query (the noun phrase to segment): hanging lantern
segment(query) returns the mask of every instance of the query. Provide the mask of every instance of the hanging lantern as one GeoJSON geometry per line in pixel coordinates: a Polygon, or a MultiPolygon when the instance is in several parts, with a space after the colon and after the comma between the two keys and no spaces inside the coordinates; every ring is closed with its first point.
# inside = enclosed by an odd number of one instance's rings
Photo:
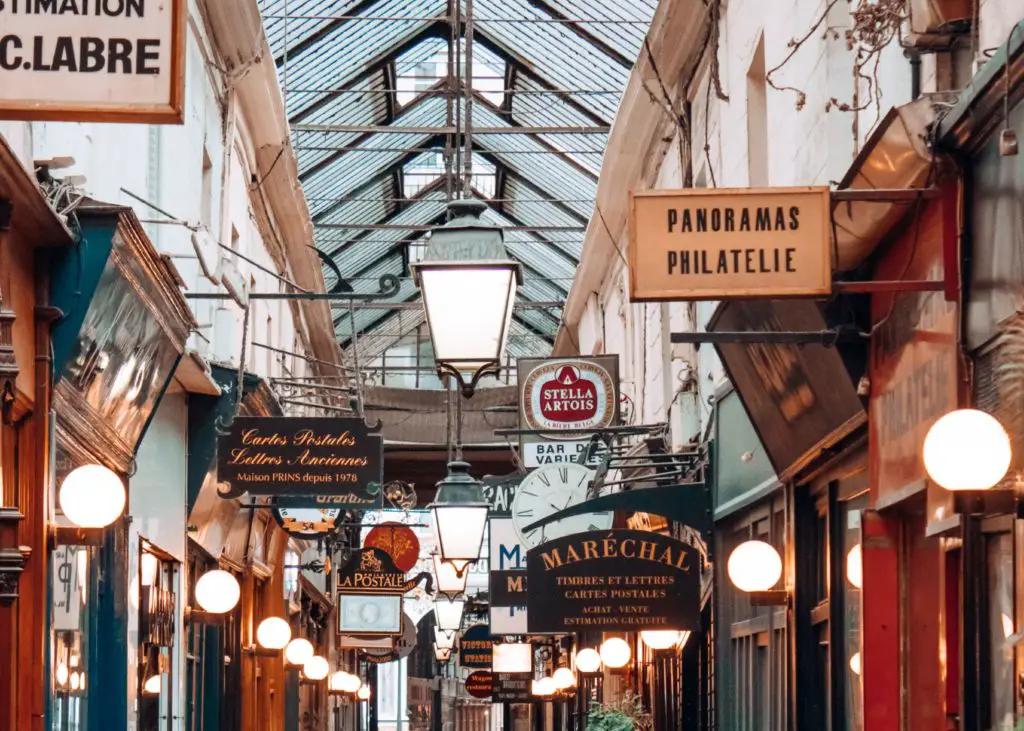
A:
{"type": "Polygon", "coordinates": [[[429,507],[432,512],[432,525],[441,560],[450,563],[459,575],[465,574],[468,565],[479,559],[489,510],[489,504],[484,493],[483,484],[469,474],[470,465],[465,462],[455,461],[448,464],[448,475],[438,483],[435,500],[429,507]]]}
{"type": "Polygon", "coordinates": [[[465,592],[468,580],[469,572],[464,570],[460,573],[453,562],[442,560],[440,553],[433,553],[433,559],[434,573],[438,592],[450,597],[455,597],[465,592]]]}
{"type": "Polygon", "coordinates": [[[453,600],[440,596],[434,599],[434,609],[436,626],[441,630],[448,632],[453,632],[458,631],[461,627],[462,619],[466,603],[464,599],[457,599],[453,600]]]}

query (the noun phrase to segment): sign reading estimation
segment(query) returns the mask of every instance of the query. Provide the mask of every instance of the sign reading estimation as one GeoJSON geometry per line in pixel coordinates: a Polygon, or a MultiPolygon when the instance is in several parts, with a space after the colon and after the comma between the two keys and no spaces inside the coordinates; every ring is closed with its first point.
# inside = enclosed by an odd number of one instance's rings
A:
{"type": "Polygon", "coordinates": [[[539,545],[527,554],[527,574],[530,590],[527,594],[527,620],[529,632],[570,632],[588,629],[619,632],[662,629],[700,630],[699,590],[700,586],[700,554],[696,549],[678,540],[655,533],[625,530],[578,533],[539,545]]]}
{"type": "Polygon", "coordinates": [[[248,492],[254,495],[343,495],[345,505],[353,507],[373,506],[380,502],[380,486],[382,482],[383,442],[381,435],[359,418],[236,417],[228,434],[220,438],[218,445],[218,479],[230,486],[222,495],[232,497],[248,492]]]}
{"type": "Polygon", "coordinates": [[[181,123],[183,114],[186,0],[0,0],[0,118],[57,121],[181,123]]]}
{"type": "Polygon", "coordinates": [[[826,295],[831,292],[830,195],[828,187],[741,189],[693,189],[673,191],[648,191],[630,194],[630,257],[631,301],[712,300],[736,298],[826,295]]]}

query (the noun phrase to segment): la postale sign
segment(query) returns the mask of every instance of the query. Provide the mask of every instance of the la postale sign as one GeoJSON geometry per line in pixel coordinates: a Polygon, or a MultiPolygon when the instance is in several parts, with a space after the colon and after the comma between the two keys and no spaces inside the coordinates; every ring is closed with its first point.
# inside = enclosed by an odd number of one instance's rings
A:
{"type": "Polygon", "coordinates": [[[699,596],[701,556],[697,549],[676,539],[656,533],[627,530],[580,532],[541,544],[527,553],[527,620],[529,632],[545,633],[596,630],[619,632],[666,629],[679,630],[698,630],[700,626],[699,596]]]}
{"type": "Polygon", "coordinates": [[[183,120],[187,0],[0,0],[0,119],[47,121],[166,123],[180,124],[183,120]]]}
{"type": "Polygon", "coordinates": [[[629,237],[630,291],[632,301],[710,300],[759,297],[819,296],[831,294],[831,201],[829,187],[749,189],[697,189],[635,192],[630,195],[629,237]]]}
{"type": "Polygon", "coordinates": [[[227,486],[220,495],[231,498],[247,492],[254,495],[332,495],[345,497],[344,504],[354,507],[376,505],[380,500],[380,486],[382,482],[383,442],[380,433],[358,418],[268,417],[236,417],[227,433],[218,441],[218,479],[227,486]]]}

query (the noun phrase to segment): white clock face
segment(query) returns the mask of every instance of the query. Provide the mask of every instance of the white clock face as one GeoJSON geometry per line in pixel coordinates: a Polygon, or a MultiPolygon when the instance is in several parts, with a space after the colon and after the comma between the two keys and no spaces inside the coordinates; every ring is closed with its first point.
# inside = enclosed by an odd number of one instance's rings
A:
{"type": "Polygon", "coordinates": [[[528,528],[532,523],[586,500],[588,487],[594,475],[593,471],[581,465],[569,463],[543,466],[528,475],[521,483],[514,498],[511,511],[514,526],[521,541],[528,549],[550,540],[581,532],[611,529],[613,521],[613,511],[588,513],[570,517],[536,528],[528,528]]]}
{"type": "Polygon", "coordinates": [[[341,509],[293,508],[277,508],[281,524],[291,533],[300,536],[305,535],[314,536],[329,532],[334,526],[341,513],[341,509]]]}

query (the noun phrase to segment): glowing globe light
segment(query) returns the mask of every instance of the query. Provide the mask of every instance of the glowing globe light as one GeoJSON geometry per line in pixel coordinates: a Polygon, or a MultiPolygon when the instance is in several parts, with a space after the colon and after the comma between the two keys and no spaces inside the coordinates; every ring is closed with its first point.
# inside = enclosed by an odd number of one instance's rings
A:
{"type": "Polygon", "coordinates": [[[582,673],[593,673],[599,671],[601,664],[601,657],[597,650],[590,648],[586,648],[578,651],[576,655],[575,662],[578,671],[582,673]]]}
{"type": "Polygon", "coordinates": [[[342,692],[342,680],[344,676],[348,675],[348,673],[339,670],[331,675],[328,680],[328,691],[332,693],[338,693],[342,692]]]}
{"type": "Polygon", "coordinates": [[[306,662],[314,656],[315,652],[311,643],[306,638],[297,638],[290,641],[286,647],[285,652],[285,659],[288,664],[298,666],[304,666],[306,662]]]}
{"type": "Polygon", "coordinates": [[[198,579],[195,588],[195,594],[196,600],[202,609],[213,614],[223,614],[234,609],[240,599],[240,587],[236,578],[230,573],[223,570],[218,569],[207,572],[198,579]]]}
{"type": "Polygon", "coordinates": [[[81,686],[81,678],[80,674],[76,671],[70,673],[70,687],[72,691],[76,691],[80,690],[81,686]]]}
{"type": "Polygon", "coordinates": [[[84,528],[104,528],[113,523],[123,512],[126,502],[126,495],[123,482],[117,474],[105,467],[95,464],[80,466],[71,471],[65,478],[60,488],[58,499],[62,512],[75,525],[84,528]]]}
{"type": "Polygon", "coordinates": [[[57,665],[55,673],[55,678],[58,685],[62,687],[66,686],[68,684],[69,676],[69,670],[67,665],[62,662],[57,665]]]}
{"type": "Polygon", "coordinates": [[[640,632],[641,641],[648,647],[653,650],[665,650],[680,644],[689,633],[681,631],[671,630],[647,630],[640,632]]]}
{"type": "Polygon", "coordinates": [[[847,579],[852,586],[860,590],[863,585],[863,567],[862,546],[859,544],[852,547],[847,555],[846,562],[846,573],[847,579]]]}
{"type": "Polygon", "coordinates": [[[346,693],[357,693],[360,688],[363,684],[361,680],[357,675],[346,673],[346,676],[341,681],[341,690],[346,693]]]}
{"type": "Polygon", "coordinates": [[[604,665],[612,669],[624,667],[631,660],[631,650],[629,644],[621,638],[614,637],[603,642],[600,648],[600,657],[604,665]]]}
{"type": "Polygon", "coordinates": [[[359,688],[356,694],[357,698],[361,701],[366,701],[370,699],[371,695],[371,690],[368,685],[362,684],[359,688]]]}
{"type": "Polygon", "coordinates": [[[330,667],[328,661],[323,656],[315,655],[306,661],[303,666],[303,673],[307,679],[317,681],[324,680],[330,672],[330,667]]]}
{"type": "Polygon", "coordinates": [[[989,490],[1002,480],[1010,466],[1012,458],[1012,449],[1009,436],[998,420],[984,412],[972,409],[959,409],[946,414],[936,421],[929,430],[923,443],[923,459],[925,468],[929,476],[935,483],[948,490],[989,490]]]}
{"type": "Polygon", "coordinates": [[[143,686],[143,693],[147,695],[158,695],[161,693],[162,685],[161,677],[157,674],[149,677],[145,682],[143,686]]]}
{"type": "Polygon", "coordinates": [[[552,678],[558,690],[565,690],[572,687],[576,684],[576,680],[575,675],[572,670],[566,667],[561,667],[554,671],[552,678]]]}
{"type": "Polygon", "coordinates": [[[767,591],[777,584],[782,575],[782,563],[781,558],[775,548],[763,541],[751,540],[737,546],[730,555],[727,564],[728,577],[739,590],[747,592],[767,591]]]}
{"type": "Polygon", "coordinates": [[[549,697],[554,695],[558,689],[555,681],[552,677],[549,676],[533,681],[531,687],[533,695],[540,697],[549,697]]]}
{"type": "Polygon", "coordinates": [[[850,669],[854,674],[859,676],[861,673],[861,656],[859,652],[854,654],[850,657],[849,664],[850,669]]]}
{"type": "Polygon", "coordinates": [[[265,618],[259,625],[256,634],[258,644],[265,649],[274,650],[280,650],[285,648],[289,643],[291,639],[291,628],[287,621],[278,617],[265,618]]]}

